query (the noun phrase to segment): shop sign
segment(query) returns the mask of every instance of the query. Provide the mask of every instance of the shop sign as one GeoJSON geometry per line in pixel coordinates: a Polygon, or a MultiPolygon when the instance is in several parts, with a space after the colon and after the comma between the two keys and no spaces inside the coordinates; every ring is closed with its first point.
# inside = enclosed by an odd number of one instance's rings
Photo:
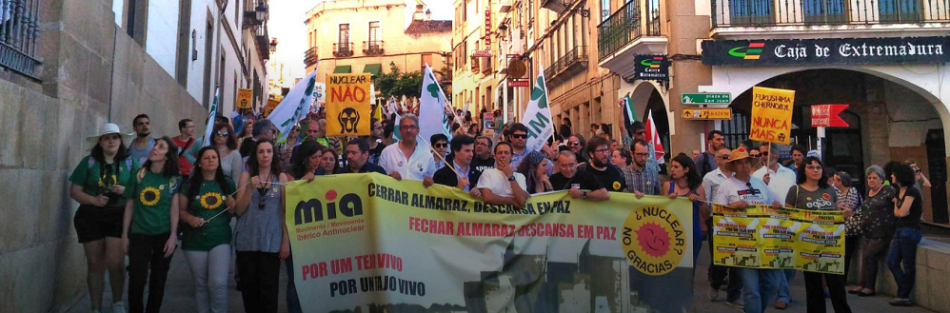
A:
{"type": "Polygon", "coordinates": [[[491,57],[492,55],[490,50],[476,50],[473,54],[474,57],[491,57]]]}
{"type": "Polygon", "coordinates": [[[683,109],[682,118],[686,120],[727,120],[732,119],[732,109],[728,108],[706,108],[702,109],[683,109]]]}
{"type": "Polygon", "coordinates": [[[773,40],[708,40],[702,42],[702,63],[708,65],[781,65],[796,66],[825,64],[842,65],[891,64],[928,64],[950,62],[950,37],[898,37],[896,38],[848,38],[773,40]]]}
{"type": "Polygon", "coordinates": [[[491,45],[491,11],[490,6],[486,6],[485,10],[485,34],[484,38],[486,47],[491,45]]]}
{"type": "Polygon", "coordinates": [[[530,85],[528,80],[526,79],[510,79],[508,80],[507,81],[507,85],[508,87],[519,88],[529,87],[530,85]]]}
{"type": "Polygon", "coordinates": [[[845,104],[828,104],[824,105],[815,105],[811,106],[811,123],[812,127],[849,127],[849,124],[840,117],[840,113],[847,109],[849,105],[845,104]]]}
{"type": "Polygon", "coordinates": [[[635,79],[661,81],[669,81],[669,67],[670,61],[666,56],[652,55],[635,55],[635,79]]]}
{"type": "Polygon", "coordinates": [[[682,93],[682,104],[694,104],[698,105],[705,104],[731,104],[731,93],[682,93]]]}

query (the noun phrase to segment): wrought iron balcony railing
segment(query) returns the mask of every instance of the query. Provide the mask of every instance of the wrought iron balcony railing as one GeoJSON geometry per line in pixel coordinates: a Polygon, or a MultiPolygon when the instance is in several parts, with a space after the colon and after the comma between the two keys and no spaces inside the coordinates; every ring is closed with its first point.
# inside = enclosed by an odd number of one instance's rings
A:
{"type": "Polygon", "coordinates": [[[598,50],[600,61],[611,55],[643,36],[661,36],[661,23],[659,2],[652,0],[634,0],[626,4],[598,26],[598,50]]]}
{"type": "Polygon", "coordinates": [[[346,57],[353,56],[354,52],[353,51],[353,42],[344,42],[342,43],[333,43],[333,55],[336,57],[346,57]]]}
{"type": "Polygon", "coordinates": [[[385,42],[381,41],[363,41],[363,53],[368,56],[375,56],[384,54],[383,43],[385,42]]]}
{"type": "Polygon", "coordinates": [[[35,73],[37,65],[41,64],[36,55],[37,42],[40,34],[39,21],[40,0],[0,0],[0,66],[14,71],[32,78],[37,78],[35,73]]]}
{"type": "Polygon", "coordinates": [[[732,27],[762,27],[785,26],[824,25],[899,24],[950,23],[950,0],[711,0],[713,12],[713,28],[732,27]]]}
{"type": "Polygon", "coordinates": [[[307,67],[308,67],[317,63],[318,59],[317,48],[315,47],[310,47],[305,51],[304,62],[307,67]]]}
{"type": "Polygon", "coordinates": [[[566,73],[574,73],[576,69],[583,68],[588,60],[588,54],[587,56],[586,46],[575,46],[574,48],[563,55],[557,60],[551,64],[549,68],[545,69],[545,77],[552,82],[556,82],[559,75],[566,73]]]}

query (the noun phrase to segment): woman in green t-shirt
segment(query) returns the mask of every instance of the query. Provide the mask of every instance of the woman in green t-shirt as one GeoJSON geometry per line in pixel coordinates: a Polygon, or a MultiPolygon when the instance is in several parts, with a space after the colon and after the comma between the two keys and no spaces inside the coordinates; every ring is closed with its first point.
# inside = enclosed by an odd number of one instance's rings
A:
{"type": "Polygon", "coordinates": [[[87,283],[93,313],[100,313],[104,286],[104,274],[108,268],[114,312],[123,312],[124,307],[122,303],[125,277],[125,263],[122,236],[123,217],[126,201],[124,193],[138,167],[137,162],[129,156],[123,142],[122,134],[117,125],[109,123],[103,126],[100,135],[86,138],[92,146],[90,154],[82,159],[70,176],[70,197],[81,204],[73,219],[79,242],[83,245],[87,266],[87,283]]]}
{"type": "Polygon", "coordinates": [[[124,216],[122,237],[125,242],[126,250],[129,256],[129,307],[131,312],[159,312],[162,302],[167,274],[172,256],[176,248],[177,227],[179,216],[178,197],[173,197],[180,185],[178,162],[178,148],[168,136],[158,139],[149,154],[148,159],[132,180],[130,186],[125,191],[127,202],[124,216]],[[149,298],[146,311],[143,305],[143,299],[146,280],[149,284],[149,298]]]}
{"type": "Polygon", "coordinates": [[[220,155],[214,147],[203,147],[198,153],[192,176],[184,183],[178,195],[180,205],[180,219],[186,223],[182,247],[195,283],[196,308],[199,313],[227,312],[227,283],[231,253],[231,212],[235,205],[235,200],[231,195],[235,188],[234,184],[224,173],[220,163],[220,155]]]}

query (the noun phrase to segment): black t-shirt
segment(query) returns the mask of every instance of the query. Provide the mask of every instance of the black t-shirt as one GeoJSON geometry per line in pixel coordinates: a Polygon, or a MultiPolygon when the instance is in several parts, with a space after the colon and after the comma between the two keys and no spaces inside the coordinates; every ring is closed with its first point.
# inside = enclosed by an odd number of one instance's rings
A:
{"type": "Polygon", "coordinates": [[[495,159],[492,157],[490,157],[486,160],[482,160],[476,156],[475,156],[472,161],[471,165],[479,175],[484,172],[485,169],[495,168],[495,159]]]}
{"type": "Polygon", "coordinates": [[[583,165],[578,171],[585,171],[591,174],[594,178],[598,180],[602,186],[606,187],[608,191],[620,192],[625,189],[626,186],[624,177],[622,171],[615,166],[608,164],[604,171],[600,171],[596,170],[588,164],[583,165]]]}
{"type": "Polygon", "coordinates": [[[377,165],[379,164],[379,159],[382,152],[387,145],[386,145],[382,143],[378,143],[377,147],[374,149],[370,149],[369,152],[369,158],[368,162],[372,164],[377,165]]]}
{"type": "Polygon", "coordinates": [[[593,176],[589,173],[582,171],[578,171],[573,177],[567,178],[560,173],[553,174],[549,179],[554,190],[569,190],[573,184],[579,184],[579,189],[594,191],[603,188],[602,184],[593,176]]]}
{"type": "MultiPolygon", "coordinates": [[[[899,209],[903,204],[904,198],[908,197],[912,197],[914,198],[907,216],[898,218],[897,224],[897,228],[904,227],[920,229],[920,221],[922,214],[922,196],[919,190],[915,187],[912,186],[907,188],[903,198],[898,198],[897,204],[899,209]]],[[[899,195],[899,189],[898,191],[898,197],[899,195]]]]}

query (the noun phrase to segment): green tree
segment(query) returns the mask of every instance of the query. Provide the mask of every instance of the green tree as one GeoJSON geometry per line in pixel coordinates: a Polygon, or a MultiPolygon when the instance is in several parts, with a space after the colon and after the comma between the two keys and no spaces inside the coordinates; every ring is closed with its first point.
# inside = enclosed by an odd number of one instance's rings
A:
{"type": "Polygon", "coordinates": [[[386,74],[381,74],[377,79],[375,83],[382,97],[387,98],[394,96],[398,98],[405,96],[411,98],[419,98],[423,79],[422,73],[418,71],[407,73],[402,73],[396,65],[391,65],[390,73],[386,74]]]}

